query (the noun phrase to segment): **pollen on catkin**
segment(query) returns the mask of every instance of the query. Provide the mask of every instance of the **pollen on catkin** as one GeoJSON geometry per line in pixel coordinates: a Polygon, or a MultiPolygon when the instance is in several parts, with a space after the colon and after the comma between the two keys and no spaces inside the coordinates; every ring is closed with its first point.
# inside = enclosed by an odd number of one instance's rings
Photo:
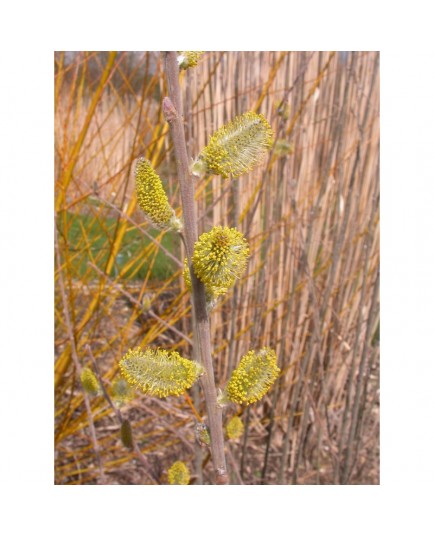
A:
{"type": "Polygon", "coordinates": [[[244,425],[240,417],[238,416],[233,416],[229,421],[226,427],[226,431],[227,435],[230,440],[235,440],[239,438],[243,435],[244,431],[244,425]]]}
{"type": "Polygon", "coordinates": [[[181,357],[179,353],[175,351],[169,351],[158,348],[154,349],[150,348],[137,348],[129,350],[122,359],[119,364],[121,372],[130,385],[141,388],[144,393],[162,398],[171,395],[177,396],[187,391],[203,372],[203,367],[197,362],[181,357]]]}
{"type": "MultiPolygon", "coordinates": [[[[227,287],[219,287],[211,285],[206,285],[205,283],[205,288],[207,304],[215,302],[218,297],[227,293],[228,289],[227,287]]],[[[184,260],[184,267],[183,276],[186,287],[189,292],[193,291],[192,290],[192,285],[190,271],[188,265],[187,257],[184,260]]]]}
{"type": "Polygon", "coordinates": [[[280,370],[277,365],[277,356],[271,348],[265,347],[257,352],[251,350],[242,358],[238,366],[233,372],[229,381],[225,389],[225,394],[230,401],[240,404],[244,404],[248,405],[260,400],[269,390],[280,373],[280,370]]]}
{"type": "Polygon", "coordinates": [[[174,212],[168,201],[168,199],[163,187],[161,179],[152,167],[150,162],[144,158],[140,158],[137,162],[135,171],[136,183],[136,193],[139,206],[153,225],[161,229],[169,229],[180,230],[182,227],[181,221],[176,217],[174,212]]]}
{"type": "Polygon", "coordinates": [[[241,277],[246,268],[249,251],[248,243],[242,234],[234,228],[216,226],[210,231],[201,235],[194,246],[194,251],[192,259],[194,272],[199,279],[210,289],[214,288],[227,289],[234,285],[237,278],[241,277]]]}
{"type": "Polygon", "coordinates": [[[135,391],[130,386],[126,379],[122,378],[118,378],[112,384],[110,392],[112,399],[117,407],[119,407],[129,402],[133,399],[135,395],[135,391]]]}
{"type": "Polygon", "coordinates": [[[204,53],[203,51],[196,51],[198,52],[190,51],[184,51],[179,53],[177,59],[180,70],[185,70],[191,67],[196,67],[200,58],[204,53]]]}
{"type": "Polygon", "coordinates": [[[231,177],[235,178],[251,170],[262,161],[265,154],[270,148],[273,142],[273,132],[270,125],[263,115],[248,111],[217,130],[210,139],[208,144],[201,152],[192,166],[192,173],[197,176],[212,175],[219,175],[225,178],[231,177]]]}
{"type": "Polygon", "coordinates": [[[86,393],[93,396],[100,394],[101,390],[100,385],[96,377],[91,369],[87,367],[84,367],[81,372],[80,376],[80,380],[83,388],[86,393]]]}
{"type": "Polygon", "coordinates": [[[168,480],[169,484],[174,485],[188,485],[190,481],[190,473],[188,467],[181,461],[177,461],[168,469],[168,480]]]}

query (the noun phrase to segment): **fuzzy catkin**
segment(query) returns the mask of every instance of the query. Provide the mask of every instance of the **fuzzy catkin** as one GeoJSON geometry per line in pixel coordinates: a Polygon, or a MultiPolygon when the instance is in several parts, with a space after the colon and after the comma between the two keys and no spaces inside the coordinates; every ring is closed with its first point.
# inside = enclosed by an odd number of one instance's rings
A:
{"type": "Polygon", "coordinates": [[[192,259],[194,272],[199,279],[210,289],[227,289],[233,286],[237,279],[241,277],[247,265],[247,261],[249,254],[249,248],[246,240],[243,235],[234,228],[216,226],[210,231],[201,235],[195,245],[192,259]]]}
{"type": "Polygon", "coordinates": [[[193,175],[202,176],[207,174],[214,175],[219,175],[224,178],[236,178],[252,169],[261,162],[264,156],[273,143],[273,132],[270,125],[263,115],[248,111],[217,130],[210,139],[208,144],[201,152],[192,166],[193,175]]]}
{"type": "Polygon", "coordinates": [[[150,162],[144,158],[140,158],[137,162],[135,171],[136,183],[136,193],[139,206],[153,225],[161,229],[170,229],[181,230],[181,221],[176,217],[172,208],[169,203],[160,178],[152,167],[150,162]]]}
{"type": "Polygon", "coordinates": [[[233,416],[228,423],[226,427],[226,432],[229,440],[234,440],[238,439],[243,435],[244,431],[244,425],[240,417],[238,416],[233,416]]]}
{"type": "MultiPolygon", "coordinates": [[[[220,287],[206,284],[205,286],[206,296],[207,302],[212,302],[218,297],[227,293],[228,289],[227,287],[220,287]]],[[[184,267],[183,276],[186,287],[189,292],[193,291],[192,290],[192,285],[190,272],[187,259],[184,259],[184,267]]]]}
{"type": "Polygon", "coordinates": [[[203,51],[181,51],[178,56],[177,59],[180,70],[185,70],[189,68],[196,67],[200,58],[204,53],[203,51]]]}
{"type": "Polygon", "coordinates": [[[91,369],[87,367],[84,367],[81,372],[80,378],[82,386],[85,392],[91,396],[95,396],[99,394],[101,390],[99,383],[96,377],[91,369]]]}
{"type": "Polygon", "coordinates": [[[141,388],[144,393],[162,398],[171,395],[177,396],[187,391],[203,372],[202,366],[198,363],[182,357],[175,351],[169,351],[159,348],[155,349],[149,348],[135,348],[128,351],[122,359],[119,364],[122,374],[125,378],[132,386],[141,388]]]}
{"type": "Polygon", "coordinates": [[[280,373],[280,370],[277,365],[277,356],[271,348],[265,347],[258,352],[251,350],[242,358],[238,366],[232,373],[225,390],[226,397],[231,401],[235,403],[248,405],[260,400],[269,390],[280,373]]]}
{"type": "Polygon", "coordinates": [[[188,467],[181,461],[177,461],[168,469],[168,480],[169,484],[174,485],[188,485],[190,480],[190,473],[188,467]]]}

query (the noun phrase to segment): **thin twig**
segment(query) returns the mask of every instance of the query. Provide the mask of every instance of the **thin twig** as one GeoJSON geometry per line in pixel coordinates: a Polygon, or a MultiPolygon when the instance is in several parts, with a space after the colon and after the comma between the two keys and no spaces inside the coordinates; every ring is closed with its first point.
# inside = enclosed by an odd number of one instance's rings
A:
{"type": "Polygon", "coordinates": [[[244,482],[238,469],[238,466],[236,461],[233,455],[231,447],[229,443],[227,443],[227,451],[229,460],[231,463],[232,467],[240,485],[244,485],[244,482]]]}
{"type": "MultiPolygon", "coordinates": [[[[77,353],[75,341],[67,301],[61,266],[61,262],[57,234],[57,228],[55,228],[55,244],[56,260],[58,267],[58,281],[64,309],[65,321],[71,348],[71,354],[79,377],[80,377],[82,369],[77,353]]],[[[89,427],[93,448],[98,465],[101,481],[104,482],[105,478],[100,452],[93,420],[91,407],[88,395],[84,389],[82,389],[88,420],[89,427]]]]}
{"type": "MultiPolygon", "coordinates": [[[[102,276],[112,283],[112,285],[116,288],[126,297],[133,303],[141,309],[142,308],[142,304],[120,285],[112,281],[110,277],[102,272],[96,265],[89,261],[88,260],[88,265],[89,265],[102,276]]],[[[147,311],[147,314],[162,324],[168,329],[183,339],[191,345],[193,344],[193,341],[186,335],[181,332],[176,328],[165,321],[157,315],[156,315],[151,309],[147,311]]]]}
{"type": "MultiPolygon", "coordinates": [[[[115,407],[108,392],[105,387],[97,364],[92,352],[89,343],[85,347],[93,364],[96,375],[98,379],[104,396],[108,403],[115,413],[117,419],[120,425],[125,421],[119,409],[115,407]]],[[[132,449],[135,453],[138,459],[142,464],[144,466],[146,475],[153,481],[157,484],[161,484],[158,478],[154,473],[150,464],[140,450],[133,436],[132,438],[132,449]]]]}
{"type": "Polygon", "coordinates": [[[91,360],[96,374],[99,380],[100,385],[103,393],[103,395],[115,413],[120,423],[122,423],[122,416],[120,411],[113,403],[105,387],[99,368],[91,350],[90,344],[85,344],[85,348],[91,360]]]}

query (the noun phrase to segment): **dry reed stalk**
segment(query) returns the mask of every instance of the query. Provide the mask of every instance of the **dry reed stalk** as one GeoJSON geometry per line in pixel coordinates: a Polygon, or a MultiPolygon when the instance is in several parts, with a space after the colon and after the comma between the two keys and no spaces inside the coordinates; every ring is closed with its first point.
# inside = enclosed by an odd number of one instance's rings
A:
{"type": "MultiPolygon", "coordinates": [[[[71,353],[78,376],[80,377],[82,371],[82,367],[78,357],[72,328],[67,300],[62,275],[59,273],[59,283],[62,299],[67,330],[71,348],[71,353]]],[[[104,473],[100,450],[97,439],[89,398],[84,388],[82,393],[86,409],[88,420],[89,429],[95,457],[98,465],[100,478],[100,484],[104,483],[105,478],[104,473]]],[[[58,245],[57,234],[56,232],[55,237],[56,263],[60,266],[60,257],[58,245]]]]}

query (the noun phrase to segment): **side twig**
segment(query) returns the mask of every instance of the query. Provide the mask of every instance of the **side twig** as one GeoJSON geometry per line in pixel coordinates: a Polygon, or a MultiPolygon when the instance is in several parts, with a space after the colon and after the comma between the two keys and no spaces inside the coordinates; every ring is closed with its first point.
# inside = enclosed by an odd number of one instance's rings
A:
{"type": "MultiPolygon", "coordinates": [[[[86,350],[92,362],[94,369],[96,375],[100,384],[103,395],[113,410],[121,426],[125,419],[123,418],[121,413],[119,409],[114,405],[109,394],[105,387],[97,364],[92,352],[89,344],[86,345],[86,350]]],[[[146,474],[149,478],[157,484],[160,484],[160,481],[154,473],[150,464],[140,450],[133,436],[132,439],[132,448],[141,464],[144,466],[146,474]]]]}
{"type": "MultiPolygon", "coordinates": [[[[56,260],[58,268],[58,277],[59,285],[64,311],[65,321],[69,340],[71,347],[71,355],[79,377],[81,373],[82,369],[78,356],[74,335],[71,322],[64,284],[62,273],[62,269],[57,234],[57,228],[55,231],[55,248],[56,260]]],[[[105,477],[100,452],[93,420],[91,407],[88,395],[84,389],[82,389],[85,406],[87,414],[90,434],[92,444],[99,470],[101,483],[104,483],[105,477]]]]}

